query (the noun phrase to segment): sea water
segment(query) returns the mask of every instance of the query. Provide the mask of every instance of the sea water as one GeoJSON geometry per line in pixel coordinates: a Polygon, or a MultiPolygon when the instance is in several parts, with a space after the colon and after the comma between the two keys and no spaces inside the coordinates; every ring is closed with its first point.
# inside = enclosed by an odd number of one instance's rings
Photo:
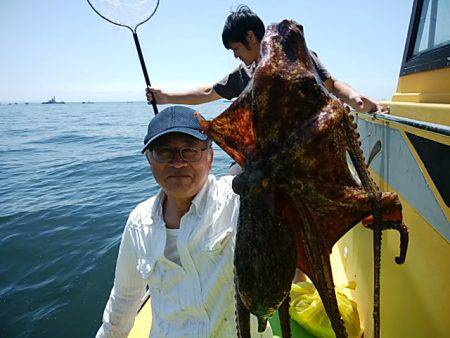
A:
{"type": "MultiPolygon", "coordinates": [[[[93,337],[101,323],[101,318],[113,281],[115,264],[122,231],[129,213],[140,202],[155,194],[158,189],[144,155],[140,153],[148,123],[153,114],[150,106],[143,102],[130,103],[99,103],[89,104],[73,103],[49,105],[34,104],[0,105],[0,337],[93,337]]],[[[220,177],[226,172],[232,160],[214,144],[215,156],[212,172],[220,177]]],[[[228,107],[229,102],[218,101],[193,107],[210,119],[228,107]]]]}

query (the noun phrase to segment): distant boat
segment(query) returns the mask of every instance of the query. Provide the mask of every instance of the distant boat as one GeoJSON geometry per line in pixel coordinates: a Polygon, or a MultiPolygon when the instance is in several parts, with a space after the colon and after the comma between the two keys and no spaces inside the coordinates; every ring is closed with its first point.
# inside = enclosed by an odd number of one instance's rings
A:
{"type": "Polygon", "coordinates": [[[93,104],[93,102],[89,101],[84,101],[80,103],[84,104],[93,104]]]}
{"type": "Polygon", "coordinates": [[[65,104],[65,102],[61,101],[62,102],[57,102],[55,98],[55,96],[53,96],[49,101],[43,102],[41,103],[44,104],[65,104]]]}

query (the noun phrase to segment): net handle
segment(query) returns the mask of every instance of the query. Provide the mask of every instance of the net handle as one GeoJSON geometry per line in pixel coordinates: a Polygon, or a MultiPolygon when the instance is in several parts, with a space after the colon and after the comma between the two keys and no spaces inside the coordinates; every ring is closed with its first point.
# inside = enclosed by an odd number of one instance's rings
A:
{"type": "MultiPolygon", "coordinates": [[[[147,70],[143,56],[139,41],[138,36],[136,32],[133,32],[133,36],[136,47],[138,54],[142,70],[145,80],[147,87],[150,87],[151,85],[147,70]]],[[[158,113],[158,109],[156,103],[156,102],[153,91],[150,91],[152,98],[152,105],[154,113],[156,116],[158,113]]]]}

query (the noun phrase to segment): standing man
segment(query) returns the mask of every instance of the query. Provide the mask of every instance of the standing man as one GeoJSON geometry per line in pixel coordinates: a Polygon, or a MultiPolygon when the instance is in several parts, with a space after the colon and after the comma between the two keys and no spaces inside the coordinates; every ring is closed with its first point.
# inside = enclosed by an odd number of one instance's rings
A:
{"type": "MultiPolygon", "coordinates": [[[[192,109],[181,106],[173,106],[163,110],[150,121],[143,151],[149,162],[155,179],[161,188],[156,195],[141,203],[131,212],[124,230],[117,260],[114,284],[103,315],[103,323],[95,337],[127,337],[148,285],[152,304],[152,325],[150,337],[213,337],[222,338],[236,337],[234,276],[233,269],[234,246],[239,207],[239,196],[234,193],[231,187],[232,175],[217,179],[210,172],[214,155],[211,142],[204,133],[192,109]]],[[[257,333],[257,319],[252,315],[252,337],[273,337],[269,325],[263,333],[257,333]]]]}
{"type": "MultiPolygon", "coordinates": [[[[242,61],[238,68],[221,80],[213,85],[196,88],[178,92],[169,92],[162,89],[152,88],[147,88],[147,99],[150,104],[152,99],[149,90],[153,91],[157,104],[173,103],[178,104],[199,104],[217,100],[221,98],[231,99],[239,96],[251,78],[260,58],[260,44],[265,32],[265,26],[261,19],[244,4],[227,17],[222,34],[222,40],[226,49],[232,50],[234,56],[242,61]]],[[[349,85],[334,78],[322,64],[315,53],[310,50],[310,56],[322,81],[327,89],[334,95],[339,98],[359,112],[372,112],[380,109],[376,102],[355,90],[349,85]]]]}

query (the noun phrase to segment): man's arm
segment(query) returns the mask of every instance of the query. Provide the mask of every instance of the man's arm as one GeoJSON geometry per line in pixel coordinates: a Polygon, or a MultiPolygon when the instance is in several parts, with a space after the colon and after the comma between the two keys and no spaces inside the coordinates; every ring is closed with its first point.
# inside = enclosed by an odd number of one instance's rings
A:
{"type": "Polygon", "coordinates": [[[343,82],[330,77],[324,83],[327,89],[333,94],[337,97],[341,99],[346,103],[359,112],[371,112],[380,111],[381,107],[374,101],[370,98],[360,93],[354,89],[349,85],[343,82]]]}
{"type": "Polygon", "coordinates": [[[152,91],[158,104],[188,104],[195,105],[209,102],[217,100],[223,98],[214,90],[212,84],[207,86],[199,87],[177,92],[169,92],[161,89],[150,87],[146,88],[146,94],[148,103],[151,104],[152,100],[151,91],[152,91]]]}
{"type": "Polygon", "coordinates": [[[103,314],[103,323],[96,335],[96,338],[106,338],[127,337],[132,327],[143,296],[145,295],[146,283],[141,277],[136,269],[137,263],[137,257],[133,245],[129,228],[128,223],[123,234],[116,266],[114,284],[108,301],[103,314]]]}

